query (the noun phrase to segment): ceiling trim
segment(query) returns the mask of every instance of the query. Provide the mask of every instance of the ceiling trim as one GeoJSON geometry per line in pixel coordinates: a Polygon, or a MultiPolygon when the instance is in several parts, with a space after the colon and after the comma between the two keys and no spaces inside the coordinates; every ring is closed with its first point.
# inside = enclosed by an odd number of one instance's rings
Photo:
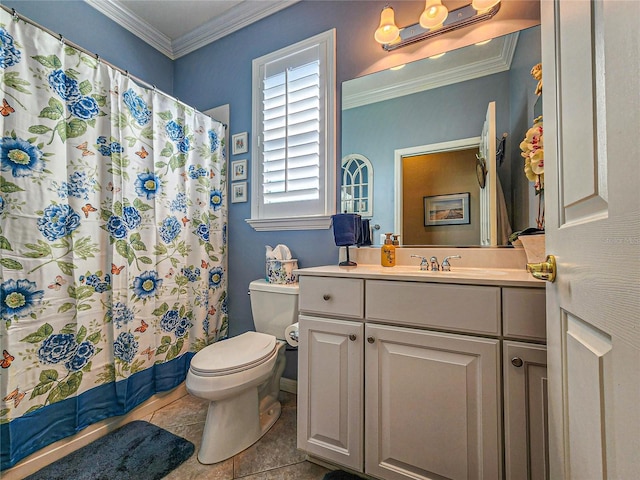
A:
{"type": "Polygon", "coordinates": [[[359,91],[348,95],[343,94],[342,110],[344,110],[420,92],[485,76],[510,70],[518,38],[517,32],[506,37],[502,50],[498,55],[472,63],[434,73],[429,73],[413,78],[401,83],[382,87],[359,91]]]}
{"type": "Polygon", "coordinates": [[[170,58],[174,59],[171,39],[162,33],[143,19],[129,11],[113,0],[85,0],[86,3],[121,26],[140,38],[151,46],[170,58]]]}
{"type": "Polygon", "coordinates": [[[290,6],[298,2],[300,0],[284,0],[277,3],[267,2],[243,2],[219,16],[188,33],[174,40],[172,45],[175,58],[178,58],[194,51],[206,45],[290,6]]]}
{"type": "Polygon", "coordinates": [[[243,2],[190,32],[172,41],[170,38],[141,18],[123,7],[115,0],[85,0],[85,2],[147,43],[171,59],[175,60],[210,43],[271,15],[296,3],[301,0],[283,0],[276,3],[272,2],[243,2]]]}

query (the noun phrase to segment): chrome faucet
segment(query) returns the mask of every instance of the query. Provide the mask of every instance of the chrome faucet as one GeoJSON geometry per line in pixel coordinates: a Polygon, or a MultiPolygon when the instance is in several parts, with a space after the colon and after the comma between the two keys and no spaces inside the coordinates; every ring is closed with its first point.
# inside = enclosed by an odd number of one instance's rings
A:
{"type": "Polygon", "coordinates": [[[431,269],[431,271],[438,271],[440,270],[440,266],[438,262],[438,260],[436,256],[432,256],[430,259],[431,269]]]}
{"type": "Polygon", "coordinates": [[[427,258],[423,256],[417,255],[411,255],[411,257],[419,258],[421,259],[420,268],[421,271],[428,271],[429,269],[429,264],[427,258]]]}
{"type": "Polygon", "coordinates": [[[442,268],[442,271],[450,271],[451,269],[449,259],[456,258],[463,258],[459,255],[453,255],[449,256],[446,256],[443,260],[441,268],[442,268]]]}

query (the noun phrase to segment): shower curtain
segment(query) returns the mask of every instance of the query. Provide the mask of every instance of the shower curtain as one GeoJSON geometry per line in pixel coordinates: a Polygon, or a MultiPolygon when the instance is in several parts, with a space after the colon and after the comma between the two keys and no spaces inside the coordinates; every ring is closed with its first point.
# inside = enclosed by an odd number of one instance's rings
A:
{"type": "Polygon", "coordinates": [[[0,416],[1,470],[9,467],[32,452],[106,417],[124,414],[154,394],[174,388],[184,380],[193,353],[226,335],[226,175],[223,125],[161,93],[137,85],[132,79],[94,57],[67,45],[42,30],[0,10],[0,81],[2,88],[0,147],[0,290],[1,393],[0,416]]]}

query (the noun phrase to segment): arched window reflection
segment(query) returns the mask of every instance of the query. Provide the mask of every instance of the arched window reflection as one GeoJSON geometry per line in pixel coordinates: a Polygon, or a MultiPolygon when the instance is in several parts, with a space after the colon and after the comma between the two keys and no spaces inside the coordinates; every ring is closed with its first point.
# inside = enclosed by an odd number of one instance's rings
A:
{"type": "Polygon", "coordinates": [[[342,158],[342,178],[341,201],[341,213],[357,213],[365,217],[371,217],[373,214],[373,171],[371,163],[365,156],[358,154],[349,154],[342,158]]]}

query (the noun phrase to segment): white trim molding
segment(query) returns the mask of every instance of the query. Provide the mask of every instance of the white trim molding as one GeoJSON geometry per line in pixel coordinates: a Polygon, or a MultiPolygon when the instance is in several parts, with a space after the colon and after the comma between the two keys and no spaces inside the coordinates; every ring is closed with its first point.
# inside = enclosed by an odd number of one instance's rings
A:
{"type": "Polygon", "coordinates": [[[465,62],[464,64],[441,70],[432,69],[419,76],[413,76],[403,81],[396,81],[392,84],[363,89],[359,87],[352,92],[343,90],[343,97],[342,108],[345,110],[424,91],[478,78],[497,73],[508,71],[511,67],[512,61],[517,44],[519,33],[515,33],[505,36],[501,50],[494,56],[480,59],[474,62],[465,62]]]}
{"type": "Polygon", "coordinates": [[[275,2],[268,1],[260,2],[242,2],[224,13],[189,32],[173,40],[141,18],[121,5],[117,0],[83,0],[89,5],[123,27],[172,60],[179,58],[221,38],[288,7],[301,0],[283,0],[275,2]]]}
{"type": "Polygon", "coordinates": [[[244,219],[254,230],[259,231],[294,230],[307,230],[328,229],[331,225],[331,215],[326,216],[310,216],[298,217],[278,218],[256,219],[244,219]]]}

